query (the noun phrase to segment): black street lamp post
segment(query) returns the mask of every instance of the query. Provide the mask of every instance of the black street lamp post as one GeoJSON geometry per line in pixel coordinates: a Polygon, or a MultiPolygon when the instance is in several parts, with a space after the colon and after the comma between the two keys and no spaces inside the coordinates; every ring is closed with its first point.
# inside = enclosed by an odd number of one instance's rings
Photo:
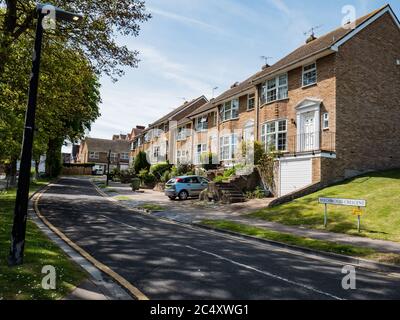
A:
{"type": "Polygon", "coordinates": [[[33,142],[35,126],[35,117],[37,102],[37,96],[39,81],[42,44],[44,28],[43,26],[44,18],[54,10],[56,19],[76,22],[84,18],[80,15],[68,12],[52,6],[39,4],[36,8],[37,14],[37,21],[35,42],[34,46],[32,70],[30,82],[28,103],[26,112],[24,132],[21,157],[17,193],[14,214],[14,218],[11,239],[11,244],[8,262],[10,266],[22,265],[23,261],[25,242],[26,227],[29,196],[30,175],[31,167],[33,142]]]}

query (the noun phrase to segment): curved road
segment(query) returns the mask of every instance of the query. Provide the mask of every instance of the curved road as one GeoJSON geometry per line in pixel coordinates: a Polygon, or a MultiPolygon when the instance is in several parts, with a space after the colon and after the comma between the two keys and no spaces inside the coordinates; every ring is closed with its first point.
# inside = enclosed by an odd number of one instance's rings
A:
{"type": "Polygon", "coordinates": [[[311,258],[299,252],[284,250],[272,245],[246,240],[217,233],[170,223],[135,213],[119,206],[100,196],[88,179],[64,178],[52,186],[42,197],[39,203],[40,212],[53,224],[72,240],[98,260],[111,268],[138,288],[151,299],[285,299],[400,299],[400,279],[359,269],[357,273],[357,289],[347,291],[342,288],[342,269],[345,263],[311,258]]]}

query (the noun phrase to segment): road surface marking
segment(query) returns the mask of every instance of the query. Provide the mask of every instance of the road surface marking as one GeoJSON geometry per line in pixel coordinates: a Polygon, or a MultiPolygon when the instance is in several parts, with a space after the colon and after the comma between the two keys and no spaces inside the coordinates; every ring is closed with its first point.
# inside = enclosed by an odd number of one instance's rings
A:
{"type": "Polygon", "coordinates": [[[323,291],[317,289],[297,282],[288,279],[259,269],[249,266],[224,257],[217,254],[201,250],[190,246],[185,246],[188,248],[195,251],[218,258],[218,259],[226,261],[238,266],[260,273],[269,277],[271,277],[288,283],[293,285],[298,286],[311,291],[327,296],[336,300],[344,300],[344,299],[323,291]]]}
{"type": "Polygon", "coordinates": [[[41,213],[39,209],[38,203],[42,196],[46,191],[50,189],[51,184],[40,192],[33,201],[35,211],[37,215],[48,228],[52,231],[71,247],[75,250],[91,263],[97,268],[109,276],[117,282],[139,300],[149,300],[149,298],[137,288],[132,285],[131,283],[107,266],[100,262],[79,246],[70,239],[62,232],[47,220],[41,213]]]}

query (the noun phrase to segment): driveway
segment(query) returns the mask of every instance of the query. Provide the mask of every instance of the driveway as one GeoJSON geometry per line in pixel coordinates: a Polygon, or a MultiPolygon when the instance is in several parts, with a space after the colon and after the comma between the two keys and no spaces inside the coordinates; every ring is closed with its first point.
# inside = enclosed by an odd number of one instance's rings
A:
{"type": "MultiPolygon", "coordinates": [[[[190,223],[197,222],[208,219],[227,219],[235,217],[239,217],[250,212],[265,208],[274,198],[258,199],[251,200],[244,203],[240,203],[225,205],[216,203],[199,201],[198,199],[191,199],[184,201],[176,200],[172,201],[161,192],[150,190],[142,190],[139,192],[132,192],[131,187],[125,184],[110,182],[108,189],[105,189],[107,195],[115,200],[120,201],[126,206],[133,209],[146,205],[157,205],[161,209],[151,214],[157,217],[161,217],[178,222],[190,223]]],[[[97,179],[97,183],[104,181],[97,179]]]]}
{"type": "Polygon", "coordinates": [[[99,195],[88,180],[76,178],[65,178],[50,187],[40,200],[39,207],[45,217],[71,239],[98,260],[113,269],[152,299],[339,299],[400,299],[400,280],[386,275],[357,269],[357,290],[344,290],[341,285],[344,275],[342,274],[343,262],[312,257],[299,252],[286,250],[270,245],[176,224],[135,213],[121,207],[99,195]]]}

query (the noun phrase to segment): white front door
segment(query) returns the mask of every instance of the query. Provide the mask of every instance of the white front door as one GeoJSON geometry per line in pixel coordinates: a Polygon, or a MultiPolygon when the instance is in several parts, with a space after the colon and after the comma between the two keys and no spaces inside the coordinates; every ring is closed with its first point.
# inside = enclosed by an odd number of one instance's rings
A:
{"type": "Polygon", "coordinates": [[[315,116],[315,112],[308,112],[303,114],[303,128],[301,138],[302,144],[302,150],[300,151],[312,151],[317,149],[316,142],[315,116]]]}

